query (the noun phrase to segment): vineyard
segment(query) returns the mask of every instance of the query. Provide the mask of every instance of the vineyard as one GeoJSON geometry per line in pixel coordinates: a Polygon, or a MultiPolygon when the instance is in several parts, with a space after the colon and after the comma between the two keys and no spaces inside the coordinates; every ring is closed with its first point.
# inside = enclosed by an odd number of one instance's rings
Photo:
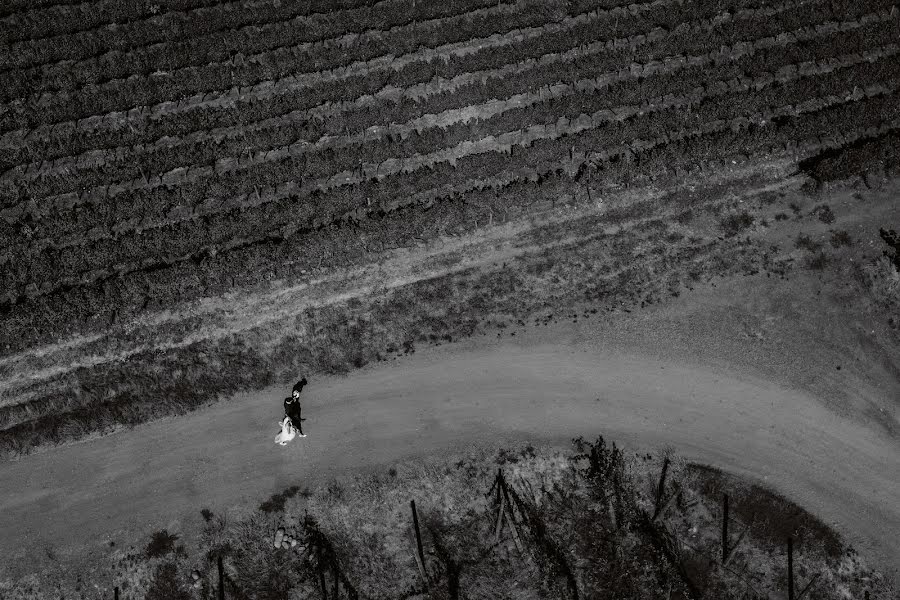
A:
{"type": "Polygon", "coordinates": [[[896,146],[900,122],[900,9],[894,0],[656,0],[632,4],[610,0],[379,0],[240,1],[170,0],[151,2],[12,0],[0,7],[0,447],[6,454],[147,418],[138,393],[176,392],[193,407],[217,391],[271,383],[300,365],[322,365],[320,356],[289,356],[304,334],[283,314],[279,337],[267,337],[248,323],[245,338],[210,341],[198,334],[235,318],[240,305],[218,312],[200,310],[168,327],[162,315],[188,307],[225,306],[238,294],[263,293],[324,278],[338,269],[375,263],[384,252],[516,220],[554,202],[550,191],[585,186],[587,191],[640,185],[661,187],[701,165],[792,163],[865,143],[887,152],[896,146]],[[260,367],[267,374],[219,383],[217,372],[260,367]],[[180,380],[160,381],[177,364],[180,380]]]}

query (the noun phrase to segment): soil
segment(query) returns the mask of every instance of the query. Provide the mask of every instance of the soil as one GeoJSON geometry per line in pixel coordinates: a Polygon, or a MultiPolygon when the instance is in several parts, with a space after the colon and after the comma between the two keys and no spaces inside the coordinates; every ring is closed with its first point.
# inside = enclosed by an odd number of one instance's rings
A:
{"type": "MultiPolygon", "coordinates": [[[[832,374],[840,353],[821,345],[821,331],[783,317],[785,306],[770,312],[780,284],[759,276],[737,279],[724,286],[712,284],[659,307],[636,313],[560,322],[534,328],[518,328],[501,339],[488,335],[420,351],[387,364],[373,364],[349,375],[318,378],[303,392],[309,437],[282,448],[272,443],[283,389],[239,396],[212,407],[125,432],[30,456],[0,466],[2,488],[19,490],[2,501],[4,571],[0,579],[48,562],[44,549],[52,546],[60,563],[104,553],[112,539],[118,547],[141,544],[149,531],[167,527],[189,538],[201,524],[200,507],[237,515],[260,498],[294,484],[309,486],[340,470],[380,467],[397,459],[440,452],[468,444],[494,444],[531,439],[563,443],[578,435],[603,435],[631,446],[676,447],[686,458],[710,463],[771,487],[820,516],[891,578],[900,558],[895,540],[900,533],[899,481],[890,474],[900,471],[900,440],[884,428],[843,418],[807,390],[804,382],[832,374]],[[746,318],[779,319],[766,335],[784,350],[759,361],[742,334],[746,318]],[[780,383],[779,360],[798,347],[823,349],[805,358],[806,378],[780,383]]],[[[843,379],[832,382],[834,397],[867,404],[876,396],[847,368],[843,379]]]]}

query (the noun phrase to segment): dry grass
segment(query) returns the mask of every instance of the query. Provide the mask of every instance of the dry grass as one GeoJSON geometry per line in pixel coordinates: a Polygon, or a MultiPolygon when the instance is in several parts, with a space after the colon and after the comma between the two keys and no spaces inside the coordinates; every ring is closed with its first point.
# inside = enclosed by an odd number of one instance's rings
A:
{"type": "MultiPolygon", "coordinates": [[[[721,598],[770,598],[785,594],[786,576],[783,543],[788,534],[795,539],[795,581],[802,587],[818,574],[809,597],[831,600],[860,597],[868,589],[873,600],[886,600],[881,579],[825,525],[784,498],[707,466],[688,464],[667,448],[660,456],[626,453],[602,440],[587,442],[573,439],[575,453],[551,446],[520,445],[495,451],[483,449],[395,464],[381,471],[334,479],[309,493],[290,488],[243,519],[231,522],[221,516],[204,513],[199,555],[190,557],[178,552],[169,532],[158,532],[149,543],[164,549],[149,559],[143,550],[117,551],[109,568],[98,570],[103,590],[118,585],[128,598],[212,600],[217,595],[217,557],[223,556],[227,598],[282,600],[321,596],[317,567],[322,560],[331,588],[334,563],[361,598],[582,598],[609,597],[642,599],[721,598]],[[497,513],[492,511],[493,497],[485,497],[499,468],[507,482],[523,553],[517,551],[508,526],[498,545],[493,538],[497,513]],[[729,493],[732,522],[730,539],[735,543],[746,525],[750,525],[727,570],[720,567],[721,494],[729,493]],[[410,500],[416,501],[431,587],[426,596],[415,560],[410,500]],[[670,459],[658,520],[652,521],[662,462],[666,455],[670,459]],[[291,549],[274,549],[272,539],[279,526],[300,543],[291,549]],[[299,552],[317,534],[327,548],[321,557],[299,552]],[[199,582],[193,586],[192,571],[199,571],[199,582]]],[[[53,581],[55,597],[95,597],[74,594],[64,578],[29,578],[0,588],[10,600],[47,598],[53,581]]],[[[79,591],[89,584],[78,581],[79,591]]]]}

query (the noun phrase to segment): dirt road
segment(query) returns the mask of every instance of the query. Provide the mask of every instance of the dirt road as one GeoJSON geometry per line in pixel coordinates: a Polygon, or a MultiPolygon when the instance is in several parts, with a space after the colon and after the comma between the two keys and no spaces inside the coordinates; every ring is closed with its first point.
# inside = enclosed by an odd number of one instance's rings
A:
{"type": "Polygon", "coordinates": [[[660,447],[669,443],[682,454],[767,483],[836,526],[874,565],[889,571],[900,562],[900,478],[900,445],[830,413],[810,396],[760,380],[731,378],[694,366],[623,354],[563,333],[552,339],[546,329],[505,342],[477,339],[421,351],[390,364],[376,364],[345,378],[316,379],[303,394],[308,437],[281,448],[273,444],[284,390],[272,390],[231,400],[188,416],[0,464],[0,552],[4,557],[0,580],[23,565],[35,566],[51,546],[60,560],[86,552],[102,552],[113,539],[119,547],[145,540],[149,532],[167,526],[188,535],[200,523],[199,508],[206,506],[217,512],[258,504],[266,496],[291,484],[309,485],[341,469],[374,466],[412,455],[453,450],[470,443],[500,444],[505,440],[535,439],[567,443],[573,437],[603,435],[631,446],[660,447]]]}

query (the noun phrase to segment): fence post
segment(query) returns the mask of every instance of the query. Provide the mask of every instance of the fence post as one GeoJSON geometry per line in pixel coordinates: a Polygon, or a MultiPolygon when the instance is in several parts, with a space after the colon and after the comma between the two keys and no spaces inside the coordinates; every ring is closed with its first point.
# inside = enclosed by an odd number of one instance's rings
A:
{"type": "Polygon", "coordinates": [[[119,588],[117,585],[114,589],[114,600],[119,600],[119,588]]]}
{"type": "Polygon", "coordinates": [[[794,600],[793,570],[793,549],[792,538],[788,537],[787,541],[788,553],[788,596],[789,600],[794,600]]]}
{"type": "Polygon", "coordinates": [[[323,567],[322,554],[321,548],[320,544],[316,543],[317,568],[319,575],[320,583],[322,591],[323,596],[323,600],[328,600],[327,586],[323,567]]]}
{"type": "Polygon", "coordinates": [[[655,520],[660,511],[662,498],[664,490],[667,471],[669,464],[669,457],[665,456],[657,490],[654,514],[652,520],[655,520]]]}
{"type": "Polygon", "coordinates": [[[221,553],[218,557],[218,580],[219,584],[218,595],[219,600],[224,600],[225,596],[224,589],[223,561],[221,553]]]}
{"type": "Polygon", "coordinates": [[[722,561],[723,565],[726,563],[728,555],[728,524],[729,512],[728,495],[723,493],[723,511],[722,534],[722,561]]]}
{"type": "MultiPolygon", "coordinates": [[[[420,531],[414,499],[410,501],[413,518],[415,532],[416,536],[417,549],[418,555],[424,572],[426,564],[421,539],[420,531]]],[[[428,587],[427,576],[427,570],[423,574],[423,579],[425,579],[426,592],[428,587]]]]}
{"type": "Polygon", "coordinates": [[[335,600],[339,600],[339,576],[337,564],[336,559],[332,564],[333,569],[334,583],[334,589],[333,596],[335,600]]]}

